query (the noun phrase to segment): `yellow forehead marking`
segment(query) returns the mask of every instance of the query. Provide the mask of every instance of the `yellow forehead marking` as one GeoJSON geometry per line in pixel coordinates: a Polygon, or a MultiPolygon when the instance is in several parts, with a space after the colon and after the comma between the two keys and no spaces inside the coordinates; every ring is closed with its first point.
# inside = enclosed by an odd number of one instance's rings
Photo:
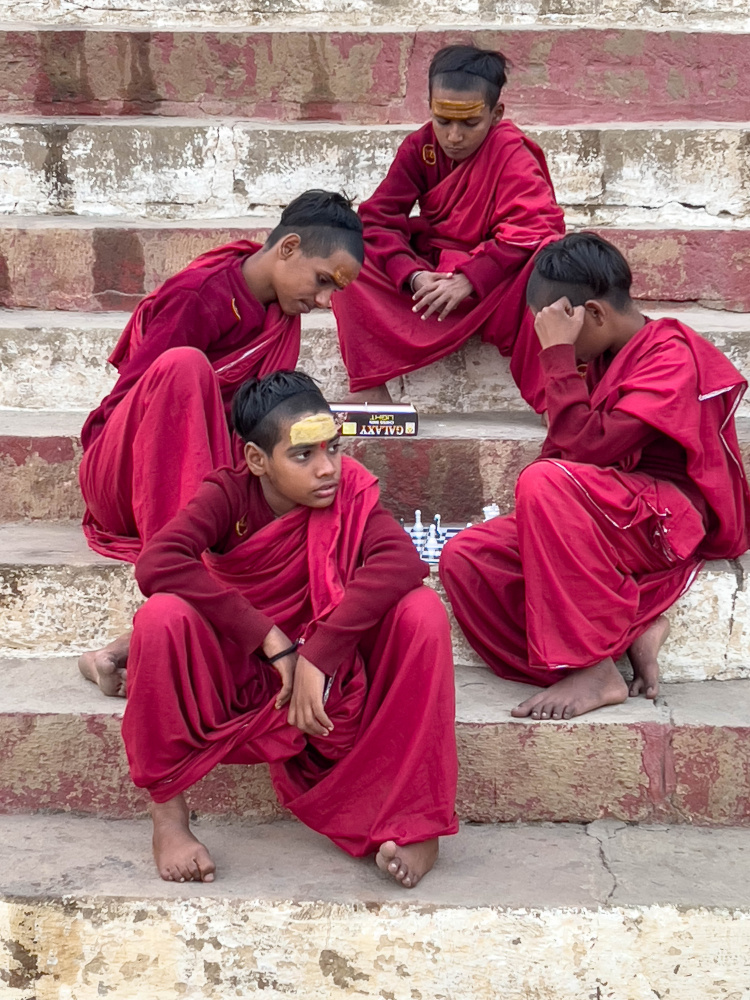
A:
{"type": "Polygon", "coordinates": [[[290,431],[290,440],[293,447],[304,445],[311,445],[328,441],[336,437],[338,432],[332,415],[327,413],[320,413],[314,415],[310,415],[292,424],[290,431]]]}
{"type": "Polygon", "coordinates": [[[342,268],[338,268],[333,272],[332,277],[337,286],[342,289],[351,283],[353,279],[347,271],[342,268]]]}
{"type": "Polygon", "coordinates": [[[454,120],[463,120],[480,116],[485,106],[485,102],[453,101],[441,101],[433,99],[431,103],[431,111],[436,117],[454,120]]]}

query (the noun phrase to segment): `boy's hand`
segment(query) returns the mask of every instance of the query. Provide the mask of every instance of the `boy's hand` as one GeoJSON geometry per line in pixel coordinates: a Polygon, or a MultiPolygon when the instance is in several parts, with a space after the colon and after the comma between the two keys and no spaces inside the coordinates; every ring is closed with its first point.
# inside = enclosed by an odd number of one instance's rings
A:
{"type": "Polygon", "coordinates": [[[413,312],[424,310],[421,318],[425,320],[435,312],[439,313],[437,321],[441,321],[465,299],[473,293],[474,289],[469,280],[461,273],[421,273],[414,282],[415,287],[413,312]]]}
{"type": "Polygon", "coordinates": [[[576,343],[583,326],[585,315],[585,310],[584,306],[573,307],[567,297],[562,298],[542,309],[536,314],[534,326],[542,349],[562,344],[572,345],[576,343]]]}
{"type": "MultiPolygon", "coordinates": [[[[271,665],[279,674],[282,682],[282,686],[276,699],[275,708],[279,709],[289,702],[292,695],[296,661],[298,656],[295,651],[275,662],[271,665]]],[[[288,637],[275,625],[264,640],[261,648],[266,657],[271,657],[289,648],[292,644],[288,637]]]]}
{"type": "Polygon", "coordinates": [[[297,660],[292,696],[287,721],[308,735],[327,736],[333,729],[333,724],[325,712],[323,703],[326,675],[313,664],[300,655],[297,660]]]}

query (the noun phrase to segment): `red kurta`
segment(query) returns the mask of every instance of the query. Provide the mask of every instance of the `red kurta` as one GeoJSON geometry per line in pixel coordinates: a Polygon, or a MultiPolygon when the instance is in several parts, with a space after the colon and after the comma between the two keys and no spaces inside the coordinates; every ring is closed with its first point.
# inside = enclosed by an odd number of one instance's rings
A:
{"type": "Polygon", "coordinates": [[[270,762],[273,782],[281,802],[303,821],[355,856],[372,852],[387,838],[405,844],[457,832],[454,808],[457,772],[452,659],[448,621],[438,596],[421,584],[426,571],[407,536],[379,505],[376,480],[355,461],[345,458],[340,490],[331,508],[317,510],[301,507],[275,520],[256,479],[246,471],[221,470],[210,476],[184,510],[147,545],[135,569],[140,587],[150,598],[136,614],[128,664],[128,700],[122,729],[134,782],[163,802],[188,788],[219,763],[270,762]],[[292,639],[304,638],[303,654],[334,680],[326,710],[335,727],[327,738],[308,737],[287,723],[287,709],[274,709],[279,675],[255,654],[274,622],[292,639]]]}
{"type": "Polygon", "coordinates": [[[90,547],[105,555],[134,562],[144,542],[169,521],[193,494],[208,472],[232,461],[228,425],[234,391],[246,378],[296,366],[299,351],[300,319],[283,315],[275,303],[264,309],[248,288],[242,273],[242,263],[261,246],[242,240],[204,254],[141,301],[109,359],[120,374],[114,389],[88,417],[81,434],[84,453],[79,479],[87,508],[83,525],[90,547]]]}
{"type": "Polygon", "coordinates": [[[562,345],[541,352],[550,427],[541,458],[522,472],[517,485],[515,513],[466,530],[445,546],[440,572],[458,620],[471,643],[498,675],[548,686],[561,678],[560,668],[592,666],[609,656],[616,658],[691,584],[704,558],[735,558],[748,548],[750,499],[732,418],[747,383],[717,349],[675,319],[650,322],[615,357],[602,357],[590,366],[586,382],[577,373],[574,348],[562,345]]]}
{"type": "Polygon", "coordinates": [[[557,205],[542,150],[508,120],[493,126],[475,155],[458,165],[443,153],[430,122],[404,140],[384,181],[359,210],[364,226],[367,260],[357,280],[332,298],[342,351],[353,391],[363,390],[433,362],[459,348],[473,333],[496,345],[502,354],[512,357],[512,371],[526,399],[538,406],[536,357],[540,351],[524,296],[533,254],[546,242],[564,233],[563,213],[557,205]],[[463,272],[471,282],[476,293],[440,323],[435,315],[424,321],[415,313],[408,283],[411,273],[420,269],[463,272]],[[420,216],[409,217],[414,204],[419,203],[420,216]]]}

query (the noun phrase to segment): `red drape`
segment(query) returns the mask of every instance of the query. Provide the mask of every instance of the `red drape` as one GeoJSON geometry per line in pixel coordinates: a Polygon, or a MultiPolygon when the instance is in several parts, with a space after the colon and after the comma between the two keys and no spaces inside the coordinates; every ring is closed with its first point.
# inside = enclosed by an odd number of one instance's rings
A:
{"type": "Polygon", "coordinates": [[[504,121],[493,127],[475,155],[455,166],[442,153],[429,123],[404,142],[384,182],[360,210],[365,227],[366,261],[358,280],[332,298],[342,350],[353,391],[368,388],[430,363],[457,349],[475,332],[513,358],[513,373],[525,397],[534,405],[538,402],[535,363],[538,347],[524,298],[533,255],[544,243],[563,234],[564,223],[541,150],[510,122],[504,121]],[[463,270],[477,292],[442,323],[435,316],[425,321],[412,312],[413,301],[404,283],[413,270],[463,270]],[[409,217],[410,207],[419,200],[420,216],[409,217]]]}
{"type": "MultiPolygon", "coordinates": [[[[90,547],[105,556],[135,562],[144,542],[169,521],[193,494],[207,473],[232,461],[228,419],[235,390],[246,378],[296,366],[299,350],[300,318],[286,317],[274,302],[265,311],[253,300],[246,309],[248,317],[243,327],[229,310],[230,300],[223,304],[234,326],[223,350],[220,329],[215,343],[207,342],[201,323],[196,324],[195,338],[201,344],[165,349],[126,390],[117,388],[88,418],[82,434],[85,450],[78,477],[87,508],[82,525],[90,547]]],[[[149,305],[165,291],[159,289],[140,302],[108,360],[119,369],[128,365],[148,338],[149,305]]],[[[245,240],[212,250],[193,261],[184,272],[200,269],[213,274],[259,249],[258,245],[245,240]]],[[[185,330],[174,330],[176,340],[185,341],[185,330]]],[[[181,295],[179,286],[168,294],[181,295]]]]}
{"type": "MultiPolygon", "coordinates": [[[[273,708],[279,680],[271,667],[223,637],[189,604],[173,594],[155,594],[136,615],[128,667],[128,702],[122,727],[134,782],[163,802],[194,784],[216,764],[270,762],[273,781],[282,803],[305,822],[356,856],[372,852],[387,838],[407,844],[456,831],[454,808],[457,769],[454,730],[454,701],[450,639],[445,612],[434,592],[420,586],[397,603],[378,626],[364,635],[355,653],[337,671],[326,709],[336,728],[328,738],[309,738],[286,723],[286,711],[273,708]]],[[[303,639],[312,625],[336,607],[356,567],[364,525],[377,500],[376,480],[356,463],[349,463],[334,505],[326,509],[298,508],[270,523],[226,554],[206,553],[204,560],[211,574],[237,589],[291,637],[303,639]]]]}

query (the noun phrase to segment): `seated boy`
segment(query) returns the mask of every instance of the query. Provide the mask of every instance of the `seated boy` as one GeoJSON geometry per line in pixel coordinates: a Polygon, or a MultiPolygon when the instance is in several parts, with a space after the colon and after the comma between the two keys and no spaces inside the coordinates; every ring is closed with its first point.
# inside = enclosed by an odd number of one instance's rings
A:
{"type": "Polygon", "coordinates": [[[445,546],[440,573],[460,624],[473,647],[499,676],[546,687],[512,711],[515,717],[566,719],[626,699],[629,691],[614,662],[628,649],[635,675],[629,693],[654,698],[658,691],[657,653],[669,627],[662,613],[689,587],[704,559],[736,558],[748,548],[749,490],[741,462],[733,416],[747,383],[720,351],[675,319],[649,321],[630,298],[631,272],[617,248],[593,234],[572,234],[545,247],[536,258],[527,293],[539,340],[549,427],[541,458],[523,470],[517,484],[515,512],[466,530],[445,546]]]}
{"type": "Polygon", "coordinates": [[[377,852],[377,865],[407,887],[413,887],[436,861],[439,837],[457,832],[454,808],[457,772],[451,644],[447,616],[438,596],[421,583],[427,571],[406,534],[379,504],[377,480],[358,463],[339,454],[339,437],[328,405],[310,377],[298,372],[280,372],[244,383],[234,399],[233,424],[245,443],[243,468],[223,468],[208,476],[185,508],[147,542],[135,567],[138,584],[149,599],[136,614],[127,667],[127,703],[122,730],[133,780],[151,794],[155,860],[165,880],[213,880],[214,865],[206,848],[191,834],[185,792],[218,763],[269,763],[279,801],[300,819],[355,857],[377,852]]]}
{"type": "Polygon", "coordinates": [[[430,122],[404,140],[384,181],[360,208],[368,254],[360,279],[333,302],[342,354],[350,378],[351,398],[377,403],[391,401],[385,382],[431,363],[458,349],[476,332],[511,359],[511,370],[526,400],[538,407],[538,345],[525,301],[525,289],[533,254],[544,242],[565,232],[542,150],[509,121],[502,120],[504,105],[498,100],[506,78],[506,59],[499,53],[457,44],[438,51],[429,68],[430,122]],[[419,203],[420,215],[411,217],[414,204],[419,203]]]}
{"type": "MultiPolygon", "coordinates": [[[[289,204],[263,246],[244,240],[207,252],[140,302],[109,360],[120,372],[115,388],[88,417],[81,434],[84,453],[80,469],[80,483],[86,506],[83,526],[90,547],[103,555],[135,562],[143,543],[171,519],[193,494],[207,473],[233,460],[228,420],[234,391],[246,378],[295,366],[299,352],[300,315],[316,308],[329,308],[332,294],[356,278],[363,259],[362,225],[347,199],[336,193],[308,191],[289,204]]],[[[109,694],[122,694],[122,666],[129,636],[121,636],[103,650],[84,654],[78,663],[82,672],[109,694]]]]}

